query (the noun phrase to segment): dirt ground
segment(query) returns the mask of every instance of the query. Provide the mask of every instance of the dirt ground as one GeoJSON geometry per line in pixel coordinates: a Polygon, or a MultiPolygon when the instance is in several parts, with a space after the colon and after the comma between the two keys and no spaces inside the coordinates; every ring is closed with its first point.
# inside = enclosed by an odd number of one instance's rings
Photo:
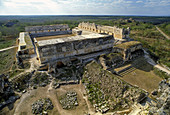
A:
{"type": "Polygon", "coordinates": [[[120,77],[120,78],[129,83],[133,85],[136,85],[141,88],[144,89],[150,93],[155,89],[157,89],[160,81],[163,79],[161,78],[153,72],[153,66],[148,63],[144,62],[143,63],[143,64],[135,70],[122,77],[120,77]]]}
{"type": "Polygon", "coordinates": [[[87,105],[87,103],[89,104],[88,100],[85,100],[84,97],[83,92],[84,94],[84,87],[80,84],[76,84],[78,85],[69,85],[61,86],[60,88],[56,89],[51,89],[49,85],[45,87],[41,87],[37,89],[33,90],[31,90],[22,95],[22,97],[18,100],[17,100],[13,106],[14,108],[11,110],[7,107],[6,106],[0,114],[5,115],[31,115],[31,104],[37,100],[43,98],[49,98],[51,99],[54,106],[53,110],[48,114],[51,115],[84,115],[84,114],[89,112],[89,106],[92,107],[91,105],[87,105]],[[79,106],[72,110],[64,110],[58,100],[57,96],[59,96],[67,92],[68,91],[73,91],[77,92],[78,98],[78,100],[79,106]]]}
{"type": "Polygon", "coordinates": [[[64,115],[83,115],[88,112],[88,107],[85,100],[83,98],[81,90],[80,85],[69,85],[65,86],[61,86],[58,90],[57,88],[57,96],[58,98],[64,94],[68,91],[75,91],[77,93],[79,106],[78,105],[75,109],[71,110],[66,110],[62,109],[62,108],[61,104],[58,104],[58,109],[59,109],[61,114],[64,115]]]}

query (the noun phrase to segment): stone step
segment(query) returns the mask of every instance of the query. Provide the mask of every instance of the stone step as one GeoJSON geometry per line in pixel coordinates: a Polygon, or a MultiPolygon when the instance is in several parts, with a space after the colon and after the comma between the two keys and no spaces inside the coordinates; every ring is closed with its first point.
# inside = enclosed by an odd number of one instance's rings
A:
{"type": "Polygon", "coordinates": [[[119,74],[119,75],[123,76],[128,74],[136,70],[137,69],[133,67],[129,69],[119,74]]]}

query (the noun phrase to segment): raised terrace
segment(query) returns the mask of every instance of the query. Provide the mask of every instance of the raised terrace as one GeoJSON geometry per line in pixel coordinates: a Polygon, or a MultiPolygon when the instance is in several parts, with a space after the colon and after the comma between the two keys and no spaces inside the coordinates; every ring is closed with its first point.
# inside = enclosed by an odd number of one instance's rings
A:
{"type": "Polygon", "coordinates": [[[25,28],[26,32],[27,32],[29,33],[31,37],[37,37],[48,36],[57,35],[70,34],[72,33],[70,29],[67,24],[61,24],[57,25],[53,25],[39,26],[30,26],[25,28]]]}
{"type": "MultiPolygon", "coordinates": [[[[119,28],[115,26],[114,27],[108,26],[97,25],[94,23],[88,23],[82,22],[75,28],[71,30],[70,29],[68,25],[64,24],[54,25],[38,26],[34,26],[26,27],[25,29],[26,31],[29,35],[33,42],[34,48],[40,63],[43,64],[49,64],[53,65],[54,62],[68,62],[73,59],[78,59],[82,61],[88,60],[92,58],[94,58],[102,54],[112,53],[110,52],[115,51],[113,47],[114,43],[114,41],[119,40],[128,41],[130,32],[130,28],[125,29],[123,28],[119,28]]],[[[122,50],[121,48],[117,48],[118,50],[122,50]]],[[[124,55],[124,59],[126,59],[126,55],[124,55]]]]}
{"type": "MultiPolygon", "coordinates": [[[[104,50],[106,50],[113,47],[114,38],[110,35],[103,34],[93,33],[86,31],[81,34],[83,35],[75,35],[69,34],[71,35],[67,35],[51,36],[48,40],[46,37],[42,37],[38,38],[36,45],[37,53],[41,64],[42,63],[49,63],[54,61],[65,60],[63,59],[70,60],[71,58],[75,58],[82,57],[83,54],[83,60],[86,56],[86,58],[90,58],[91,53],[95,53],[94,57],[97,56],[101,55],[101,53],[97,53],[97,52],[101,52],[104,50]],[[42,40],[42,38],[45,39],[47,40],[42,40]]],[[[37,39],[36,37],[35,39],[37,39]]]]}

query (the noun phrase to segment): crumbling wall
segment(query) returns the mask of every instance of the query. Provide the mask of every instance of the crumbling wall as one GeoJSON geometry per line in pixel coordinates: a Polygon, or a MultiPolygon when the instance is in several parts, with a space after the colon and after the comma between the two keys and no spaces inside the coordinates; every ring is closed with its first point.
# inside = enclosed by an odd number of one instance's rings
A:
{"type": "Polygon", "coordinates": [[[79,28],[75,28],[73,29],[72,30],[72,34],[77,35],[81,35],[82,34],[82,30],[78,29],[79,28]]]}
{"type": "Polygon", "coordinates": [[[115,36],[114,37],[114,38],[119,39],[124,39],[129,38],[130,30],[130,28],[125,29],[123,28],[119,28],[115,26],[114,27],[108,26],[96,25],[95,23],[91,23],[87,22],[88,23],[83,22],[79,24],[78,27],[78,28],[88,30],[94,32],[101,33],[105,33],[111,35],[115,36]]]}
{"type": "MultiPolygon", "coordinates": [[[[95,52],[108,49],[113,47],[113,41],[114,43],[112,36],[109,36],[105,37],[93,39],[76,40],[71,42],[67,41],[62,43],[52,44],[53,45],[38,46],[38,43],[37,45],[38,55],[41,63],[43,63],[58,59],[62,59],[64,58],[77,56],[81,55],[95,52]]],[[[88,56],[87,57],[88,59],[88,56]]]]}
{"type": "Polygon", "coordinates": [[[112,52],[117,53],[119,53],[123,55],[123,59],[126,61],[131,60],[141,55],[143,55],[142,44],[137,44],[135,45],[134,45],[126,49],[121,48],[117,47],[114,47],[112,51],[112,52]]]}
{"type": "Polygon", "coordinates": [[[54,25],[40,26],[35,26],[25,27],[25,31],[28,32],[29,32],[29,35],[30,33],[32,37],[36,37],[47,36],[56,35],[67,34],[71,34],[71,31],[68,25],[66,25],[60,24],[62,25],[54,25]]]}

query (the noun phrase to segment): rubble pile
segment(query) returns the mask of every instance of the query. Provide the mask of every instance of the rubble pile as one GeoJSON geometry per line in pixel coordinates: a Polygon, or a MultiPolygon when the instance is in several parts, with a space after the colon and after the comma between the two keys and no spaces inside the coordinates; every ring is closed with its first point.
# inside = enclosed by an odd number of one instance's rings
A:
{"type": "Polygon", "coordinates": [[[40,99],[36,101],[31,105],[32,107],[32,113],[34,114],[38,114],[43,115],[44,114],[48,114],[48,111],[53,109],[53,105],[51,100],[48,98],[43,98],[45,99],[40,99]]]}
{"type": "Polygon", "coordinates": [[[29,87],[29,81],[32,75],[30,75],[32,74],[28,72],[24,74],[17,77],[16,79],[12,80],[12,86],[15,91],[20,92],[21,92],[29,87]]]}
{"type": "Polygon", "coordinates": [[[80,79],[81,79],[81,78],[83,71],[81,63],[71,63],[71,61],[69,65],[68,63],[68,65],[61,68],[57,68],[56,66],[55,70],[52,70],[55,72],[50,74],[54,77],[55,77],[55,80],[56,78],[58,84],[60,85],[73,84],[78,84],[80,79]]]}
{"type": "MultiPolygon", "coordinates": [[[[47,86],[50,82],[50,76],[45,73],[41,72],[36,72],[32,77],[30,81],[30,85],[34,88],[37,88],[39,85],[39,87],[43,87],[47,86]]],[[[51,79],[52,79],[52,78],[51,77],[51,79]]]]}
{"type": "Polygon", "coordinates": [[[50,78],[49,75],[45,74],[47,73],[39,72],[27,72],[27,73],[20,75],[11,81],[12,82],[12,86],[15,91],[19,92],[23,92],[23,93],[27,91],[28,88],[35,89],[38,87],[43,87],[47,86],[50,82],[50,78]]]}
{"type": "Polygon", "coordinates": [[[147,97],[147,93],[140,89],[136,87],[132,86],[128,84],[109,72],[102,69],[102,67],[96,62],[94,61],[90,63],[85,67],[85,71],[84,73],[82,82],[84,83],[86,91],[87,92],[89,101],[93,104],[96,109],[96,111],[99,111],[103,113],[109,110],[109,109],[114,110],[127,109],[131,107],[135,102],[140,102],[147,97]]]}
{"type": "Polygon", "coordinates": [[[155,104],[151,104],[149,111],[150,114],[155,114],[157,113],[161,115],[168,115],[170,112],[170,77],[169,79],[161,81],[159,84],[159,86],[158,90],[153,91],[152,94],[155,98],[156,96],[156,99],[157,103],[155,104]]]}
{"type": "Polygon", "coordinates": [[[68,92],[63,96],[62,96],[60,100],[60,104],[62,105],[63,109],[71,109],[75,107],[76,106],[78,106],[77,93],[75,92],[68,92]]]}
{"type": "Polygon", "coordinates": [[[7,76],[3,74],[1,75],[0,76],[0,109],[11,103],[15,102],[19,97],[20,96],[15,95],[15,94],[11,86],[11,84],[8,80],[9,76],[7,76]]]}

